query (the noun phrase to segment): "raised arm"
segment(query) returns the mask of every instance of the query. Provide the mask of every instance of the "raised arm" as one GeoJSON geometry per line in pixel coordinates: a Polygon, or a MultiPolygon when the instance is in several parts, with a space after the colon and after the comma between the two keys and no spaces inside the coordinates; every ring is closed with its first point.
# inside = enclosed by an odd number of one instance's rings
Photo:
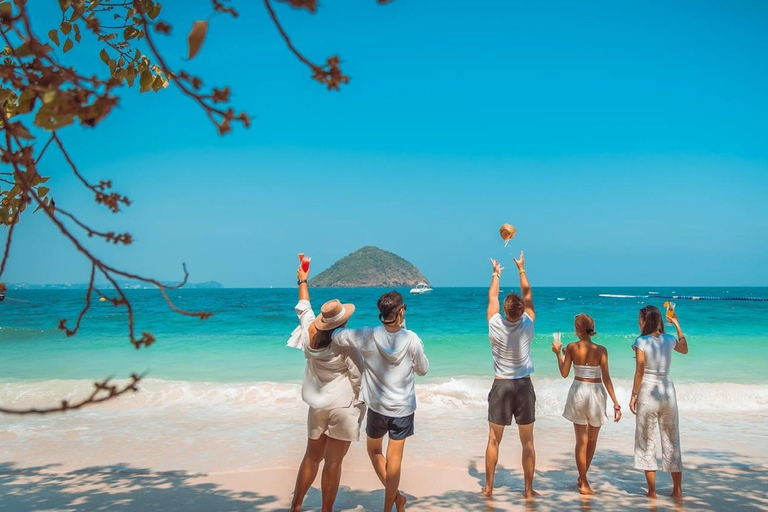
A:
{"type": "Polygon", "coordinates": [[[525,265],[524,254],[522,250],[519,259],[513,259],[518,269],[520,280],[520,285],[521,293],[525,306],[525,311],[535,322],[535,313],[532,296],[532,293],[524,265],[525,265]]]}
{"type": "Polygon", "coordinates": [[[600,362],[603,382],[613,402],[614,417],[614,421],[617,422],[621,419],[621,408],[616,397],[609,371],[607,350],[603,347],[600,362]]]}
{"type": "Polygon", "coordinates": [[[497,260],[491,259],[493,270],[491,281],[489,288],[488,297],[487,320],[489,320],[500,311],[499,298],[499,284],[501,273],[504,268],[503,266],[502,268],[497,260]]]}
{"type": "Polygon", "coordinates": [[[676,329],[677,333],[677,341],[674,350],[682,354],[688,354],[689,350],[687,342],[682,330],[677,316],[673,316],[670,320],[674,325],[676,329]]]}
{"type": "Polygon", "coordinates": [[[297,272],[297,276],[299,283],[299,288],[298,297],[299,301],[295,307],[295,311],[299,320],[299,325],[292,333],[287,343],[287,345],[293,348],[303,349],[307,345],[311,345],[311,341],[314,337],[316,331],[314,325],[315,316],[313,311],[309,302],[309,295],[307,282],[308,272],[304,272],[299,265],[297,272]]]}
{"type": "Polygon", "coordinates": [[[631,399],[629,405],[630,411],[634,414],[636,414],[636,402],[640,387],[641,386],[644,374],[645,358],[645,353],[640,349],[636,347],[633,347],[636,354],[636,368],[633,382],[631,399]]]}
{"type": "Polygon", "coordinates": [[[572,363],[572,356],[568,348],[571,345],[566,346],[565,353],[561,350],[562,344],[557,337],[555,337],[552,344],[552,351],[556,354],[559,370],[562,377],[566,378],[569,374],[572,363]]]}

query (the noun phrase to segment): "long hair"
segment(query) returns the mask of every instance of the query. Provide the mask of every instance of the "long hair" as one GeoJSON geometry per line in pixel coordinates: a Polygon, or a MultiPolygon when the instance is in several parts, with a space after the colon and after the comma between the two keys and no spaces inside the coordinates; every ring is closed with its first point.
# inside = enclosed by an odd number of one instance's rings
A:
{"type": "Polygon", "coordinates": [[[641,336],[649,335],[656,331],[663,333],[665,332],[663,319],[659,309],[652,305],[648,305],[641,309],[639,315],[643,324],[641,336]]]}
{"type": "Polygon", "coordinates": [[[329,346],[332,340],[332,335],[334,331],[343,326],[339,326],[331,330],[317,330],[313,338],[314,345],[315,349],[321,349],[325,348],[329,346]]]}

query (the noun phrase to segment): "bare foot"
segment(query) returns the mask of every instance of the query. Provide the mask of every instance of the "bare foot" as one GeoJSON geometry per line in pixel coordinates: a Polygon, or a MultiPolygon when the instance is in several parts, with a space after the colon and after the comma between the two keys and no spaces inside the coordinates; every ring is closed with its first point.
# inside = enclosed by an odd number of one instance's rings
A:
{"type": "Polygon", "coordinates": [[[648,497],[648,498],[655,499],[657,498],[657,494],[655,490],[654,491],[650,491],[650,490],[644,495],[648,497]]]}
{"type": "Polygon", "coordinates": [[[290,512],[301,512],[302,509],[301,505],[295,505],[290,508],[290,512]]]}
{"type": "Polygon", "coordinates": [[[580,480],[579,489],[580,494],[585,495],[594,495],[594,491],[591,488],[588,482],[583,482],[583,484],[580,480]]]}
{"type": "Polygon", "coordinates": [[[395,500],[395,503],[397,512],[404,512],[407,499],[402,493],[398,492],[398,496],[395,500]]]}
{"type": "Polygon", "coordinates": [[[528,499],[536,498],[537,497],[541,495],[537,492],[531,489],[532,490],[526,491],[525,492],[525,498],[528,499]]]}
{"type": "Polygon", "coordinates": [[[493,497],[493,493],[492,489],[488,489],[484,487],[481,492],[481,495],[486,498],[491,498],[493,497]]]}
{"type": "Polygon", "coordinates": [[[672,493],[669,495],[673,498],[678,499],[682,499],[683,497],[682,489],[673,489],[672,493]]]}

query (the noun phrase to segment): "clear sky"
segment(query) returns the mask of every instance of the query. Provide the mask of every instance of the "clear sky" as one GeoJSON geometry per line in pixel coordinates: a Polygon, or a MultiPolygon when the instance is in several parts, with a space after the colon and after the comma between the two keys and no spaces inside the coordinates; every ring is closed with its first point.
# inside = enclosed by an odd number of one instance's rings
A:
{"type": "MultiPolygon", "coordinates": [[[[253,114],[253,127],[220,138],[202,111],[172,88],[155,95],[126,89],[120,109],[95,130],[71,128],[62,134],[84,174],[94,180],[110,179],[136,203],[124,214],[112,215],[95,206],[57,157],[45,157],[42,173],[51,175],[55,200],[100,228],[131,232],[137,241],[128,248],[93,247],[118,266],[166,280],[179,279],[181,262],[187,262],[193,282],[216,280],[227,286],[294,286],[297,251],[312,255],[315,273],[366,244],[393,251],[418,266],[435,286],[486,286],[490,275],[489,256],[509,261],[513,254],[525,249],[531,283],[544,286],[768,286],[768,3],[760,0],[602,1],[396,1],[382,7],[373,0],[325,0],[315,16],[276,3],[278,13],[299,49],[316,62],[338,52],[352,81],[339,92],[327,92],[286,49],[261,2],[233,1],[241,18],[215,17],[199,57],[185,63],[185,36],[193,21],[208,16],[208,1],[167,0],[161,18],[174,25],[174,36],[162,42],[173,63],[202,76],[209,85],[231,85],[235,107],[253,114]],[[505,250],[497,230],[504,221],[517,226],[518,236],[505,250]]],[[[5,281],[38,283],[87,281],[88,266],[39,213],[22,219],[5,281]]],[[[101,66],[97,48],[82,47],[64,57],[87,68],[101,66]]],[[[57,23],[54,10],[38,12],[33,26],[40,35],[57,23]]]]}

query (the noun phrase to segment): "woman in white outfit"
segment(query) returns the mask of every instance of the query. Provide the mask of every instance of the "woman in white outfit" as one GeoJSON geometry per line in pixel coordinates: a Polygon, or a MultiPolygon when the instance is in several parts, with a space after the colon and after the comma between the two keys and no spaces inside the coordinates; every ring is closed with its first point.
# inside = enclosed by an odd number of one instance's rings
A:
{"type": "Polygon", "coordinates": [[[632,346],[636,354],[636,368],[629,408],[636,416],[635,447],[634,466],[638,469],[645,471],[648,487],[647,497],[656,498],[656,471],[658,467],[656,456],[656,425],[660,432],[662,457],[662,470],[671,472],[673,481],[672,497],[682,498],[682,462],[679,431],[677,403],[674,384],[669,377],[669,372],[673,350],[683,354],[688,354],[688,345],[676,316],[668,319],[676,326],[677,338],[664,332],[664,322],[658,308],[650,305],[640,309],[639,322],[641,333],[632,346]]]}
{"type": "Polygon", "coordinates": [[[362,359],[357,349],[331,344],[331,336],[336,329],[344,327],[355,310],[354,304],[343,304],[334,299],[322,305],[321,314],[316,317],[310,304],[307,280],[309,271],[303,271],[300,265],[297,272],[299,291],[299,301],[295,308],[301,324],[294,331],[287,345],[303,349],[306,359],[306,367],[302,390],[302,398],[309,406],[307,447],[298,472],[292,504],[290,512],[299,512],[302,508],[302,502],[318,471],[320,462],[325,460],[322,476],[322,512],[331,512],[339,486],[342,461],[352,441],[359,440],[360,427],[365,411],[365,405],[358,400],[362,379],[362,359]]]}
{"type": "Polygon", "coordinates": [[[574,380],[569,391],[563,415],[567,419],[573,423],[576,438],[575,453],[576,464],[579,476],[577,484],[580,494],[594,494],[589,484],[587,476],[596,448],[600,428],[607,421],[606,408],[607,401],[606,389],[613,402],[614,421],[618,422],[621,417],[621,409],[616,398],[609,372],[607,348],[593,342],[592,337],[596,335],[594,321],[589,315],[581,314],[575,316],[574,326],[578,341],[569,343],[561,353],[562,344],[557,336],[553,342],[552,349],[556,356],[561,375],[566,378],[569,374],[572,363],[574,368],[574,380]]]}

